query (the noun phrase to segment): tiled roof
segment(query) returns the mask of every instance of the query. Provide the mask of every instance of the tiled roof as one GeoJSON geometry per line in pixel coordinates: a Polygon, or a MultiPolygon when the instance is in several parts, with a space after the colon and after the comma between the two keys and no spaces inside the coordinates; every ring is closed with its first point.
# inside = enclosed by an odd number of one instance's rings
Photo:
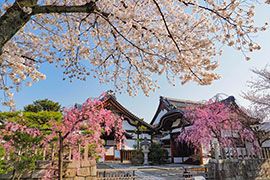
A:
{"type": "MultiPolygon", "coordinates": [[[[168,112],[162,117],[166,117],[169,112],[175,110],[176,109],[181,110],[184,114],[185,112],[185,108],[190,106],[203,105],[204,103],[204,101],[195,101],[179,99],[162,96],[160,96],[160,103],[155,115],[152,120],[151,122],[152,126],[154,124],[156,124],[156,126],[160,125],[161,122],[156,122],[156,119],[159,113],[162,109],[166,109],[168,112]]],[[[223,96],[223,99],[219,98],[220,99],[214,99],[227,104],[229,104],[231,108],[235,110],[236,113],[240,115],[245,123],[250,124],[255,124],[259,122],[259,120],[252,117],[246,112],[248,111],[244,108],[240,106],[235,102],[235,98],[232,96],[227,96],[225,99],[223,96]]]]}
{"type": "Polygon", "coordinates": [[[128,110],[121,104],[117,101],[116,97],[110,92],[111,93],[106,93],[105,98],[104,96],[104,101],[111,102],[112,106],[113,105],[120,110],[127,116],[133,120],[139,122],[143,125],[147,127],[152,130],[154,129],[153,126],[147,123],[140,118],[135,115],[128,110]]]}
{"type": "Polygon", "coordinates": [[[161,100],[162,98],[164,102],[165,101],[172,106],[177,109],[181,109],[192,105],[199,105],[203,103],[204,102],[195,101],[187,100],[172,98],[161,96],[161,100]]]}

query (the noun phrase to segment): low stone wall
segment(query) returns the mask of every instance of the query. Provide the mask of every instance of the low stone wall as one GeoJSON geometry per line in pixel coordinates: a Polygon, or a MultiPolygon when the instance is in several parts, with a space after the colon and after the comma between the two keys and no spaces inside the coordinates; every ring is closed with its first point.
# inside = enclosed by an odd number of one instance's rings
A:
{"type": "Polygon", "coordinates": [[[89,161],[85,161],[72,161],[68,163],[64,163],[64,170],[65,168],[64,175],[64,179],[69,180],[96,180],[97,171],[96,166],[96,162],[95,160],[89,161]]]}
{"type": "Polygon", "coordinates": [[[270,180],[270,159],[226,159],[222,160],[211,160],[209,163],[209,177],[213,179],[224,180],[270,180]]]}
{"type": "MultiPolygon", "coordinates": [[[[63,166],[64,164],[63,171],[63,179],[66,180],[96,180],[97,171],[96,168],[96,161],[94,160],[80,160],[82,161],[77,160],[73,160],[71,161],[64,161],[63,166]]],[[[38,160],[36,169],[34,171],[25,173],[21,178],[21,179],[34,180],[41,180],[46,175],[48,171],[54,171],[52,179],[57,179],[57,177],[55,174],[57,171],[57,162],[47,161],[39,161],[38,160]]],[[[5,175],[0,175],[0,179],[3,180],[9,180],[12,178],[12,174],[7,174],[5,175]]]]}

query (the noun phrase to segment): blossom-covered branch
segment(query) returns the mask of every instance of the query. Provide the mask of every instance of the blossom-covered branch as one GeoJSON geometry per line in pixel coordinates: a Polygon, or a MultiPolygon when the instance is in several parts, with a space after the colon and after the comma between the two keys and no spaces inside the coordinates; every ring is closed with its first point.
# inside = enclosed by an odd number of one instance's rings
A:
{"type": "Polygon", "coordinates": [[[257,126],[259,127],[255,127],[256,134],[259,139],[261,144],[270,139],[270,132],[268,129],[267,123],[269,122],[270,116],[270,70],[269,65],[268,65],[261,69],[253,69],[252,71],[256,76],[257,77],[252,80],[248,81],[249,90],[248,91],[243,93],[243,97],[251,102],[250,111],[252,113],[254,117],[256,117],[262,121],[260,125],[257,126]]]}
{"type": "Polygon", "coordinates": [[[258,143],[255,135],[251,128],[247,126],[240,120],[239,115],[229,106],[231,105],[224,102],[210,101],[205,104],[199,105],[186,109],[187,112],[185,117],[191,122],[191,126],[188,127],[179,135],[178,139],[185,142],[199,150],[201,146],[210,147],[215,138],[221,147],[234,147],[236,144],[235,140],[240,140],[242,143],[249,142],[253,144],[254,150],[258,147],[258,143]]]}
{"type": "Polygon", "coordinates": [[[102,0],[96,1],[92,0],[64,1],[43,0],[39,1],[15,0],[4,2],[0,19],[0,47],[1,51],[0,62],[0,89],[4,90],[7,100],[5,105],[14,106],[14,101],[8,101],[13,95],[12,89],[19,89],[20,85],[25,82],[31,87],[31,83],[47,77],[38,71],[39,65],[45,62],[54,63],[64,69],[65,78],[71,81],[75,79],[85,80],[89,75],[99,79],[100,83],[112,83],[118,91],[126,90],[131,95],[137,95],[139,88],[147,95],[158,87],[155,74],[164,74],[173,85],[179,80],[183,83],[194,81],[202,85],[206,85],[219,78],[219,75],[214,72],[219,65],[216,57],[223,53],[221,48],[224,44],[233,47],[241,52],[249,60],[248,53],[261,48],[251,37],[256,33],[266,29],[267,24],[257,28],[254,24],[254,1],[229,1],[169,0],[165,1],[157,0],[128,0],[120,1],[102,0]]]}
{"type": "Polygon", "coordinates": [[[30,148],[33,152],[37,152],[41,148],[48,148],[53,144],[57,144],[58,154],[58,171],[59,177],[62,177],[63,157],[64,149],[69,149],[72,153],[73,159],[79,159],[81,153],[78,147],[81,146],[89,149],[90,144],[93,149],[93,154],[90,155],[90,158],[94,158],[103,154],[104,152],[104,143],[101,137],[103,135],[113,133],[116,144],[119,149],[121,148],[124,137],[124,131],[122,127],[122,118],[115,114],[109,110],[103,108],[103,101],[96,99],[88,99],[80,108],[74,107],[65,110],[63,120],[59,121],[52,120],[50,123],[50,128],[42,129],[30,128],[24,125],[12,122],[5,122],[3,126],[0,130],[0,145],[3,145],[8,155],[15,153],[19,156],[19,160],[22,153],[22,151],[27,153],[30,148]],[[21,138],[21,135],[27,135],[27,138],[21,138]],[[16,137],[20,136],[20,138],[16,137]]]}

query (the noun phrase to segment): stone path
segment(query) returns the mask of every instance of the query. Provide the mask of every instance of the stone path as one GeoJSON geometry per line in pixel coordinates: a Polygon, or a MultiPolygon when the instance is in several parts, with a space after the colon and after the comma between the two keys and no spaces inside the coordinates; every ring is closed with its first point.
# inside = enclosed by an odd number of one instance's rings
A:
{"type": "Polygon", "coordinates": [[[154,169],[152,170],[146,170],[148,171],[138,170],[136,173],[136,174],[138,177],[138,179],[149,180],[171,180],[184,179],[182,175],[182,173],[173,172],[169,171],[154,169]]]}
{"type": "MultiPolygon", "coordinates": [[[[112,163],[104,163],[103,167],[109,167],[113,169],[136,169],[136,173],[135,171],[137,178],[135,179],[144,180],[184,180],[183,173],[184,169],[189,167],[201,167],[199,166],[181,165],[171,164],[159,166],[133,166],[128,164],[112,163]]],[[[201,176],[200,180],[203,180],[203,177],[201,176]]],[[[199,179],[199,176],[196,177],[199,179]]]]}

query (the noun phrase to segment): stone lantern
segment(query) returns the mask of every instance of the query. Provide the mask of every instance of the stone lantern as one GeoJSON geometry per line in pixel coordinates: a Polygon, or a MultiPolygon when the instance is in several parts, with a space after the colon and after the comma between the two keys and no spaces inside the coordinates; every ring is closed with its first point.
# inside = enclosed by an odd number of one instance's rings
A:
{"type": "Polygon", "coordinates": [[[219,147],[217,142],[215,141],[213,144],[214,148],[213,146],[214,150],[214,157],[217,161],[219,158],[219,147]]]}
{"type": "Polygon", "coordinates": [[[149,164],[148,161],[149,146],[150,144],[147,139],[146,136],[143,141],[140,145],[141,145],[142,151],[144,154],[144,163],[142,164],[147,165],[149,164]]]}

